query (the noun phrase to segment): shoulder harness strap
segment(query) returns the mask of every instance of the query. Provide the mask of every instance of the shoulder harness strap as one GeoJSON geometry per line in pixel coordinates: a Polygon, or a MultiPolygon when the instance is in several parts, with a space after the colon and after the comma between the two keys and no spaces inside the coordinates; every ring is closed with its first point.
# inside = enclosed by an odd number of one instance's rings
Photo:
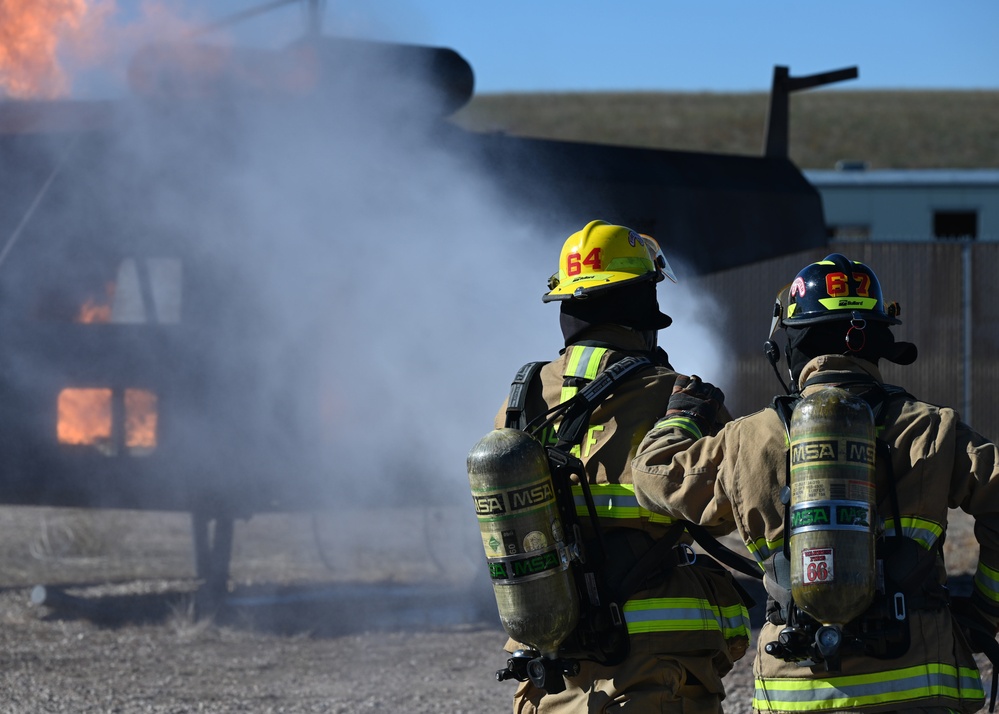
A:
{"type": "Polygon", "coordinates": [[[577,394],[563,404],[566,408],[563,416],[562,423],[558,430],[558,442],[555,448],[563,448],[580,444],[584,438],[592,412],[617,384],[652,364],[651,360],[645,357],[628,356],[607,367],[590,382],[580,389],[577,394]]]}
{"type": "Polygon", "coordinates": [[[525,430],[527,426],[527,421],[524,411],[529,386],[542,367],[549,362],[543,361],[538,361],[525,364],[518,371],[511,385],[506,411],[505,427],[521,430],[525,430]]]}
{"type": "Polygon", "coordinates": [[[791,417],[795,406],[801,398],[800,394],[775,396],[770,406],[775,410],[785,429],[787,444],[785,463],[785,483],[780,492],[780,498],[784,508],[784,525],[783,554],[786,560],[790,561],[790,535],[791,530],[790,515],[790,498],[791,490],[790,485],[791,463],[790,452],[791,428],[791,417]]]}

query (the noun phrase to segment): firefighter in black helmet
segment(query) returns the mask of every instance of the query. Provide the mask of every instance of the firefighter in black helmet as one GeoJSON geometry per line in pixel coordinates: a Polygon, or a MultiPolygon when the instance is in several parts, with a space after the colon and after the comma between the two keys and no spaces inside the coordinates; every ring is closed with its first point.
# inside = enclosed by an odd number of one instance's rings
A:
{"type": "MultiPolygon", "coordinates": [[[[524,680],[515,693],[514,712],[568,714],[615,711],[622,707],[644,712],[719,712],[724,692],[721,678],[747,650],[749,631],[748,611],[726,570],[688,562],[689,549],[679,542],[651,567],[635,569],[639,560],[674,525],[671,518],[654,515],[637,505],[629,466],[638,443],[672,399],[676,418],[707,434],[728,419],[720,390],[713,390],[711,403],[695,413],[683,409],[689,402],[688,392],[702,384],[697,377],[678,376],[657,344],[658,331],[673,321],[658,308],[657,283],[677,279],[656,240],[624,227],[594,220],[565,240],[556,272],[542,300],[559,304],[564,346],[557,359],[544,365],[527,386],[520,424],[530,422],[574,396],[613,365],[631,355],[649,359],[649,364],[622,382],[593,410],[583,441],[574,450],[583,463],[607,549],[606,583],[622,583],[637,579],[633,592],[620,593],[631,651],[625,660],[613,667],[582,658],[579,675],[565,677],[565,690],[551,694],[524,680]]],[[[509,399],[498,412],[496,428],[512,424],[509,399]]],[[[578,511],[585,512],[581,486],[574,485],[578,511]]],[[[540,437],[544,443],[554,443],[557,437],[551,430],[540,437]]],[[[506,648],[512,653],[522,646],[511,641],[506,648]]]]}
{"type": "MultiPolygon", "coordinates": [[[[999,606],[999,448],[962,422],[955,410],[922,402],[901,388],[884,383],[878,366],[882,359],[907,366],[917,358],[915,345],[896,341],[891,329],[900,324],[898,305],[884,300],[876,274],[866,265],[836,253],[803,268],[778,297],[767,353],[777,368],[779,331],[786,333],[784,349],[791,379],[790,393],[776,397],[772,406],[725,425],[716,436],[700,437],[668,425],[648,433],[633,464],[637,500],[644,507],[667,516],[735,530],[764,572],[768,595],[767,619],[756,642],[754,709],[763,712],[905,711],[974,712],[983,707],[984,691],[971,648],[993,649],[999,606]],[[793,520],[795,458],[803,463],[836,456],[836,450],[850,447],[831,440],[827,451],[802,449],[797,458],[788,449],[798,404],[839,389],[866,405],[876,448],[858,453],[873,458],[873,492],[875,536],[872,580],[878,584],[870,606],[844,626],[835,659],[824,658],[822,632],[829,629],[796,606],[791,578],[795,562],[787,545],[799,527],[828,528],[837,523],[838,499],[851,499],[851,490],[871,488],[845,480],[834,493],[810,495],[827,516],[809,522],[793,520]],[[942,546],[947,529],[949,507],[960,508],[975,517],[980,556],[971,598],[955,598],[948,593],[942,546]]],[[[829,571],[826,585],[851,584],[853,573],[839,566],[829,571]]],[[[833,567],[838,548],[834,543],[825,555],[833,567]]]]}
{"type": "Polygon", "coordinates": [[[784,328],[787,339],[785,351],[792,380],[796,381],[805,363],[817,355],[843,353],[875,363],[882,358],[904,366],[916,360],[917,349],[910,343],[896,343],[889,326],[900,325],[898,303],[885,303],[878,278],[866,264],[849,260],[841,254],[831,254],[821,261],[806,266],[778,297],[771,334],[778,328],[784,328]]]}

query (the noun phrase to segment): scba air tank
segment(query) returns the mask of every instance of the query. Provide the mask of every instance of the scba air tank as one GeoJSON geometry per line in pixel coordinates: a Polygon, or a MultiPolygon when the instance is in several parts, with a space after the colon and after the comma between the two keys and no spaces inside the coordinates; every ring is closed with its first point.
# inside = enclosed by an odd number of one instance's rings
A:
{"type": "Polygon", "coordinates": [[[502,625],[512,639],[530,646],[546,657],[555,658],[560,644],[575,628],[579,613],[578,597],[570,569],[570,563],[546,454],[541,444],[522,431],[504,428],[491,431],[473,447],[468,456],[467,469],[487,562],[502,625]]]}
{"type": "Polygon", "coordinates": [[[876,581],[874,537],[875,529],[875,427],[872,412],[866,401],[841,388],[825,387],[802,399],[795,408],[791,420],[790,564],[792,596],[796,605],[822,624],[842,626],[862,614],[870,606],[875,594],[876,581]]]}

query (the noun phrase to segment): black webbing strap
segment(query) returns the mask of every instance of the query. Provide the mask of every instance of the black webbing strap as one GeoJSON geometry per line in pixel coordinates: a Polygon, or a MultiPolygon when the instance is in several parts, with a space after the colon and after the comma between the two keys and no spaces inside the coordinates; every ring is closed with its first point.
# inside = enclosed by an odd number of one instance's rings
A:
{"type": "MultiPolygon", "coordinates": [[[[554,454],[562,454],[567,460],[572,448],[581,444],[585,436],[593,410],[618,383],[642,369],[652,364],[648,358],[628,356],[607,367],[591,382],[579,390],[577,394],[562,405],[566,407],[565,412],[558,412],[564,416],[557,432],[558,441],[555,446],[548,449],[550,460],[554,454]]],[[[602,558],[606,552],[594,502],[587,478],[583,474],[578,480],[602,558]]]]}
{"type": "Polygon", "coordinates": [[[999,685],[999,644],[996,640],[993,632],[986,630],[982,624],[973,618],[952,609],[951,613],[969,640],[973,651],[981,652],[993,664],[992,682],[989,711],[994,713],[999,685]]]}
{"type": "Polygon", "coordinates": [[[573,397],[564,403],[567,407],[562,418],[562,422],[558,429],[558,442],[555,448],[563,448],[581,444],[589,425],[590,416],[596,407],[613,388],[619,382],[640,370],[653,364],[648,358],[628,356],[607,367],[591,382],[584,387],[573,397]]]}
{"type": "Polygon", "coordinates": [[[883,412],[889,401],[899,396],[904,396],[914,400],[916,398],[900,386],[880,383],[872,376],[864,374],[854,374],[844,375],[840,373],[832,372],[814,375],[802,385],[802,390],[807,387],[815,385],[831,385],[846,389],[861,387],[865,390],[857,395],[866,400],[873,412],[876,426],[883,426],[886,418],[883,412]]]}
{"type": "Polygon", "coordinates": [[[785,429],[788,442],[785,458],[786,464],[785,484],[781,491],[781,498],[784,509],[784,528],[783,551],[784,556],[790,563],[790,535],[791,531],[790,504],[791,488],[790,484],[791,468],[791,453],[790,449],[791,431],[791,418],[795,404],[801,399],[800,395],[777,395],[771,405],[775,410],[785,429]]]}
{"type": "Polygon", "coordinates": [[[505,427],[521,430],[525,430],[527,425],[524,409],[526,403],[528,388],[535,376],[547,362],[543,361],[526,363],[518,371],[512,383],[506,409],[505,427]]]}
{"type": "Polygon", "coordinates": [[[643,583],[656,569],[662,567],[663,563],[667,561],[667,557],[678,542],[684,530],[684,523],[676,520],[669,528],[664,536],[656,541],[637,561],[619,583],[610,583],[622,603],[640,590],[643,583]]]}
{"type": "Polygon", "coordinates": [[[755,579],[763,579],[763,571],[755,562],[736,553],[722,544],[701,525],[686,522],[686,529],[698,544],[713,558],[721,563],[755,579]]]}

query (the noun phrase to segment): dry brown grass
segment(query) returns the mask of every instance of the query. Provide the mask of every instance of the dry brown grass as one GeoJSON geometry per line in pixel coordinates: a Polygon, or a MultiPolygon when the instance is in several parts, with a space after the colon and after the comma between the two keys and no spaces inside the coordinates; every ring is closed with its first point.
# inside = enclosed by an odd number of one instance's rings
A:
{"type": "MultiPolygon", "coordinates": [[[[801,168],[833,168],[838,160],[864,160],[874,168],[954,168],[999,167],[999,91],[821,91],[792,94],[790,106],[790,156],[801,168]]],[[[457,125],[477,131],[505,131],[514,135],[682,150],[757,155],[762,153],[769,99],[767,93],[540,93],[480,95],[452,118],[457,125]]]]}

